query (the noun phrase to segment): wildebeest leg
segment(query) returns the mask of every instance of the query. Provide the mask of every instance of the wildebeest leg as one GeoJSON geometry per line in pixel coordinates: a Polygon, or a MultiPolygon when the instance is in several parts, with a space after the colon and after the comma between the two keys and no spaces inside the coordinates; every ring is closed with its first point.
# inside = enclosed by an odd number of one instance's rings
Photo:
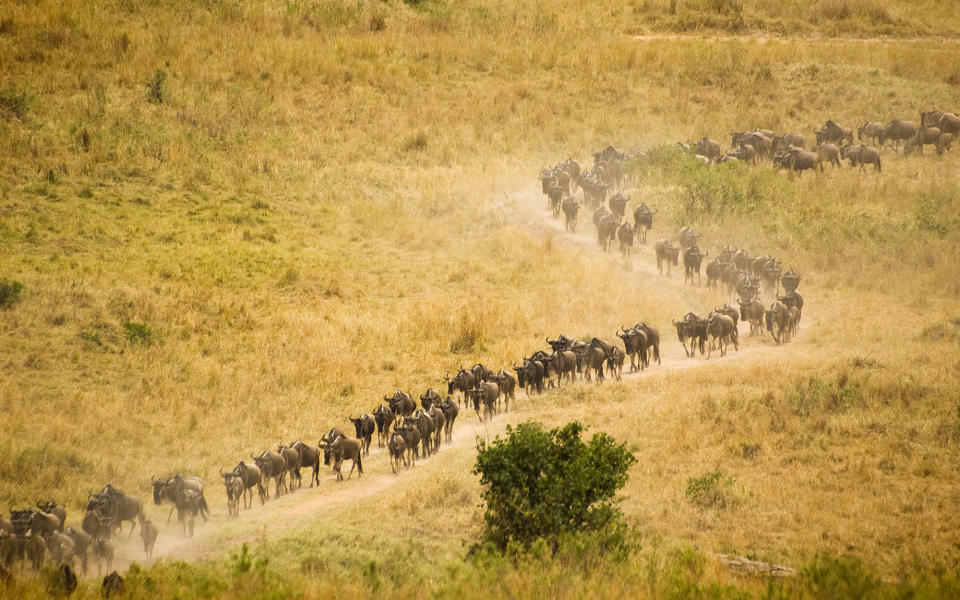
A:
{"type": "Polygon", "coordinates": [[[169,524],[171,520],[173,512],[174,512],[175,508],[176,507],[171,507],[168,517],[167,524],[169,524]]]}

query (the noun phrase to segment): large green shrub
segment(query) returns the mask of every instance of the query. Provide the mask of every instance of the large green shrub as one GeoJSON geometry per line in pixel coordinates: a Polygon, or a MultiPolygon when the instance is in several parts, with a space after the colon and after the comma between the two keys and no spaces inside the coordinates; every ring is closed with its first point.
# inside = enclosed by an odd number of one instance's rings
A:
{"type": "Polygon", "coordinates": [[[555,548],[558,541],[569,534],[591,532],[616,534],[621,530],[622,516],[615,504],[615,494],[627,482],[627,471],[636,459],[625,444],[618,444],[605,433],[597,433],[586,443],[579,437],[584,427],[577,421],[548,432],[537,422],[525,422],[514,428],[508,426],[506,439],[498,437],[490,444],[481,442],[474,472],[481,476],[481,483],[486,486],[483,496],[486,504],[485,521],[485,540],[502,549],[513,543],[528,548],[534,541],[543,540],[555,548]]]}

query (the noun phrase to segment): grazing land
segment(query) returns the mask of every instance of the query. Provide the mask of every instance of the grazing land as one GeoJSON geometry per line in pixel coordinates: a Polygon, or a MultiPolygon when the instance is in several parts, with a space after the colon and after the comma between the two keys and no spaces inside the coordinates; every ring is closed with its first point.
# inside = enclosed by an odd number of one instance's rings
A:
{"type": "MultiPolygon", "coordinates": [[[[137,597],[387,596],[817,597],[824,589],[880,596],[912,592],[947,598],[960,587],[960,518],[957,513],[960,448],[960,152],[908,154],[881,146],[882,172],[843,165],[797,176],[762,163],[702,165],[676,146],[710,136],[728,148],[731,131],[812,132],[829,119],[850,127],[897,118],[919,122],[921,111],[958,112],[960,17],[931,2],[604,1],[583,5],[506,0],[495,2],[80,2],[7,3],[0,13],[0,500],[16,509],[50,497],[68,508],[67,524],[79,525],[89,494],[108,483],[142,498],[160,533],[153,561],[121,533],[116,564],[137,597]],[[450,445],[397,476],[376,444],[362,474],[340,484],[322,463],[320,484],[228,517],[220,470],[280,443],[316,440],[401,389],[417,398],[429,385],[445,393],[444,375],[478,363],[507,370],[560,334],[615,341],[615,332],[640,320],[660,328],[662,362],[618,382],[576,383],[538,396],[519,391],[509,413],[482,424],[472,410],[461,410],[450,445]],[[624,561],[586,546],[550,556],[464,558],[483,527],[475,443],[529,418],[553,427],[575,420],[633,445],[636,458],[620,505],[638,532],[638,549],[624,561]],[[652,244],[694,228],[709,260],[726,245],[776,257],[800,273],[805,305],[798,335],[786,345],[740,326],[740,347],[722,356],[687,358],[670,322],[691,311],[704,315],[729,300],[727,294],[684,282],[683,267],[658,275],[652,244]],[[644,154],[631,162],[625,194],[658,210],[650,236],[629,258],[599,249],[586,205],[573,234],[550,214],[536,174],[569,157],[590,167],[593,153],[607,146],[644,154]],[[151,500],[150,479],[178,472],[204,477],[212,516],[188,539],[151,500]],[[735,555],[796,568],[800,574],[781,583],[732,573],[719,556],[735,555]]],[[[45,597],[45,586],[29,567],[0,593],[19,598],[45,597]]],[[[99,597],[99,579],[82,579],[77,596],[99,597]]]]}

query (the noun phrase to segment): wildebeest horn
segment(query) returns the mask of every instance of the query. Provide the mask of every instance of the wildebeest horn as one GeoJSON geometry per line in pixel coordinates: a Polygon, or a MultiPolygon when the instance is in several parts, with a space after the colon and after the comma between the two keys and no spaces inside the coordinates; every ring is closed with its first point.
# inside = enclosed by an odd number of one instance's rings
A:
{"type": "Polygon", "coordinates": [[[222,470],[222,467],[218,467],[218,468],[219,473],[222,477],[224,474],[222,470]]]}

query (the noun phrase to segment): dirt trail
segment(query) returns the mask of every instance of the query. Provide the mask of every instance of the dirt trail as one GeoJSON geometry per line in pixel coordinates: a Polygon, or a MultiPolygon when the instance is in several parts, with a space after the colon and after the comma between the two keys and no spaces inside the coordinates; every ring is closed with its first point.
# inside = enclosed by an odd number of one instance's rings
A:
{"type": "MultiPolygon", "coordinates": [[[[197,560],[212,556],[243,542],[267,537],[278,538],[297,524],[297,517],[320,511],[330,513],[362,500],[371,498],[405,480],[403,473],[396,475],[391,472],[386,450],[374,447],[364,461],[365,475],[337,484],[328,467],[321,466],[321,484],[311,489],[306,487],[260,506],[256,503],[237,518],[227,516],[217,481],[211,481],[211,519],[206,522],[198,520],[194,538],[184,538],[175,518],[168,526],[165,521],[169,507],[148,506],[148,511],[161,531],[154,553],[154,560],[163,559],[197,560]]],[[[565,232],[562,222],[550,214],[538,190],[531,189],[503,196],[498,203],[504,214],[511,215],[511,224],[550,237],[554,245],[592,253],[600,260],[623,261],[618,251],[602,252],[594,240],[588,210],[582,214],[577,233],[565,232]]],[[[767,342],[742,336],[740,349],[708,361],[700,357],[688,359],[668,331],[662,331],[661,364],[640,372],[622,374],[625,380],[646,377],[660,377],[681,370],[712,367],[759,356],[761,351],[771,347],[767,342]]],[[[682,269],[676,269],[671,278],[657,274],[651,240],[646,245],[637,245],[629,265],[625,264],[624,277],[657,278],[657,294],[668,300],[703,306],[717,302],[717,293],[683,283],[682,269]]],[[[488,438],[501,433],[506,425],[532,415],[533,411],[521,390],[515,409],[505,417],[501,415],[488,424],[480,424],[474,412],[462,409],[455,424],[452,444],[444,443],[438,455],[418,462],[444,460],[444,453],[472,448],[478,436],[488,438]]],[[[114,568],[124,568],[133,562],[145,563],[139,535],[131,539],[119,538],[114,568]]]]}
{"type": "Polygon", "coordinates": [[[753,42],[758,44],[781,43],[825,44],[834,43],[876,45],[920,44],[924,43],[933,44],[955,44],[960,43],[960,38],[948,37],[911,37],[907,38],[887,37],[839,37],[817,36],[802,37],[796,36],[780,36],[760,34],[733,35],[727,34],[706,35],[686,34],[645,34],[630,36],[634,40],[640,42],[675,41],[701,41],[707,43],[728,42],[732,41],[747,42],[753,42]]]}

